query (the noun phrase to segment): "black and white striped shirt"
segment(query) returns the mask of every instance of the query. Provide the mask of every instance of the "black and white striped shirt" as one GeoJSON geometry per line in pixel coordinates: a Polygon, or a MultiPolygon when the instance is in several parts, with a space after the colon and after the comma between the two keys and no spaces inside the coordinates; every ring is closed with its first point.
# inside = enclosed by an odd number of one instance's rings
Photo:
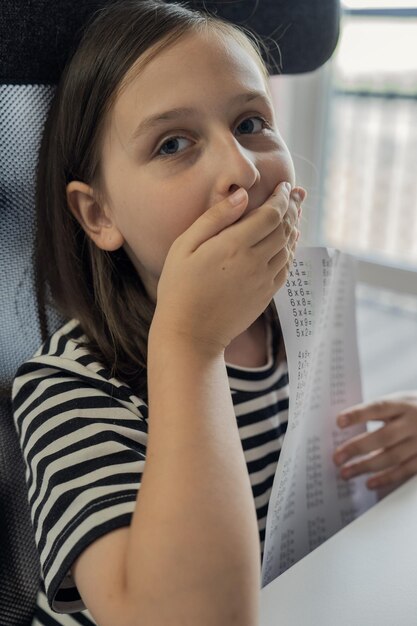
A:
{"type": "MultiPolygon", "coordinates": [[[[35,621],[35,626],[58,624],[95,624],[79,595],[70,571],[76,557],[92,542],[111,530],[130,524],[146,460],[148,406],[126,384],[116,379],[84,348],[78,345],[77,339],[85,339],[77,320],[73,319],[51,336],[30,359],[18,368],[13,384],[12,395],[14,418],[25,462],[29,504],[41,563],[42,578],[35,621]]],[[[268,364],[253,368],[226,364],[234,408],[256,506],[262,559],[267,511],[275,471],[288,421],[288,372],[286,362],[278,362],[279,329],[268,327],[268,364]]]]}

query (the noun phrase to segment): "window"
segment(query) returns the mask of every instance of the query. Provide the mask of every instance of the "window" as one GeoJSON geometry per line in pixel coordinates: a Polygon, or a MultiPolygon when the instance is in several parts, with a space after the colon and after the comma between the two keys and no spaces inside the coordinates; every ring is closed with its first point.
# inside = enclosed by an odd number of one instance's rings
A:
{"type": "Polygon", "coordinates": [[[340,39],[332,60],[327,121],[324,126],[324,162],[322,166],[318,237],[321,243],[343,249],[366,261],[411,271],[417,269],[417,3],[404,0],[380,2],[346,0],[342,17],[340,39]]]}

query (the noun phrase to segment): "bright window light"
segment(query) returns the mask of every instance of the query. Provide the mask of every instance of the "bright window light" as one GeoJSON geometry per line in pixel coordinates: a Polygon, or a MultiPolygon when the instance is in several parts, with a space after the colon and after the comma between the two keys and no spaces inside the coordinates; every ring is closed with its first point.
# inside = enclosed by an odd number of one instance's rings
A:
{"type": "Polygon", "coordinates": [[[379,16],[359,13],[346,14],[342,22],[341,37],[332,62],[332,92],[326,131],[326,155],[323,178],[321,238],[325,245],[339,248],[378,263],[417,270],[417,129],[417,17],[379,16]]]}
{"type": "Polygon", "coordinates": [[[342,6],[348,9],[389,9],[412,8],[417,8],[417,0],[342,0],[341,2],[342,6]]]}
{"type": "Polygon", "coordinates": [[[406,20],[366,18],[360,20],[356,19],[345,21],[342,35],[340,39],[335,64],[340,73],[347,80],[353,77],[357,79],[363,78],[376,79],[379,74],[388,82],[400,74],[404,77],[408,76],[415,91],[417,84],[417,19],[406,20]]]}

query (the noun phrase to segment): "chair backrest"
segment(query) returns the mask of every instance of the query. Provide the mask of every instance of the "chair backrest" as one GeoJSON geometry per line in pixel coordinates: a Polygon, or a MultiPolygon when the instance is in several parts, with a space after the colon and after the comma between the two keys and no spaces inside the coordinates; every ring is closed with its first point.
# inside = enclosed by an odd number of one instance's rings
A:
{"type": "MultiPolygon", "coordinates": [[[[1,351],[0,382],[3,392],[0,402],[0,620],[1,626],[30,624],[34,601],[39,583],[39,559],[35,545],[24,481],[24,466],[12,417],[10,396],[7,392],[17,367],[39,347],[41,340],[38,324],[32,257],[34,226],[34,177],[37,149],[49,101],[53,92],[53,87],[42,85],[2,85],[0,87],[0,163],[1,181],[0,202],[1,214],[0,247],[1,279],[0,287],[1,351]]],[[[51,328],[57,329],[62,322],[54,312],[48,312],[51,328]]]]}
{"type": "MultiPolygon", "coordinates": [[[[107,0],[46,0],[30,3],[26,0],[1,0],[0,21],[0,273],[0,384],[2,392],[0,403],[0,626],[23,626],[31,624],[39,582],[40,567],[30,518],[25,480],[25,471],[11,411],[10,388],[17,368],[39,348],[41,341],[38,319],[32,257],[34,240],[34,186],[38,147],[49,104],[57,81],[82,24],[91,13],[105,4],[107,0]]],[[[275,39],[281,48],[270,46],[270,54],[282,68],[282,73],[296,73],[310,71],[324,63],[334,50],[338,38],[339,0],[237,0],[237,3],[189,2],[189,6],[207,9],[231,21],[248,27],[265,38],[268,45],[275,39]]],[[[53,310],[47,309],[48,329],[53,333],[65,321],[53,310]]]]}

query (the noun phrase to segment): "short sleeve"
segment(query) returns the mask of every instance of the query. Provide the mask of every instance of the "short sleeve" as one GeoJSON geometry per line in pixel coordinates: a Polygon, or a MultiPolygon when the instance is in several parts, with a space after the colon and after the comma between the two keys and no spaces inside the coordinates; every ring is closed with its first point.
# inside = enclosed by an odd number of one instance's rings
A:
{"type": "Polygon", "coordinates": [[[133,514],[144,468],[147,442],[147,407],[131,401],[126,393],[121,393],[122,387],[114,385],[75,362],[65,367],[65,359],[44,356],[29,360],[18,369],[13,383],[12,396],[14,419],[19,438],[26,469],[26,478],[31,516],[41,563],[42,576],[49,605],[55,612],[72,613],[86,609],[70,572],[75,559],[93,541],[112,530],[129,525],[133,514]]]}

